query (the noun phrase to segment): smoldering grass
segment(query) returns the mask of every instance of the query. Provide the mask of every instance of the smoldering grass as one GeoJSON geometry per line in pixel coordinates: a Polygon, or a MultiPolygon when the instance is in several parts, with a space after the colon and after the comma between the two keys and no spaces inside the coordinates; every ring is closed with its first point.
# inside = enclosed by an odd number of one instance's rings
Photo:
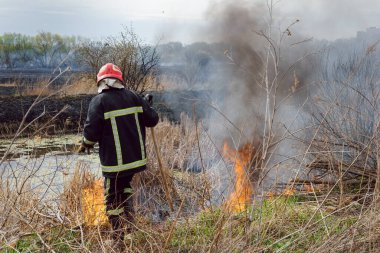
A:
{"type": "MultiPolygon", "coordinates": [[[[309,252],[351,251],[377,251],[379,238],[378,187],[377,146],[377,126],[369,134],[361,135],[361,127],[371,123],[368,110],[361,115],[357,111],[335,104],[327,103],[327,107],[318,107],[334,114],[321,113],[330,117],[319,118],[321,133],[307,143],[312,148],[306,150],[303,156],[314,155],[315,161],[323,162],[327,169],[321,168],[318,180],[323,181],[325,175],[332,174],[332,184],[326,183],[320,192],[316,191],[315,182],[310,179],[311,192],[291,189],[292,195],[274,191],[270,197],[259,191],[255,192],[254,201],[244,212],[232,212],[222,207],[228,192],[215,192],[216,184],[227,186],[212,167],[217,165],[218,169],[228,167],[201,123],[183,116],[179,125],[163,120],[155,129],[172,196],[175,201],[175,212],[171,212],[166,201],[154,150],[148,136],[147,151],[149,170],[135,176],[133,183],[136,214],[135,231],[132,235],[132,240],[123,241],[121,246],[111,240],[109,226],[87,226],[84,222],[82,200],[83,189],[93,184],[96,178],[84,163],[78,163],[72,178],[65,187],[58,206],[25,193],[33,193],[27,177],[21,179],[24,191],[3,180],[1,186],[1,206],[6,209],[1,236],[1,251],[12,251],[91,252],[119,252],[121,247],[128,252],[309,252]],[[200,152],[213,162],[198,164],[200,152]],[[347,115],[352,116],[344,123],[351,127],[342,128],[337,119],[347,119],[347,115]],[[352,155],[347,157],[343,151],[335,147],[348,147],[352,155]],[[348,183],[349,179],[355,179],[357,189],[348,183]]],[[[270,170],[270,163],[262,158],[266,153],[270,157],[270,147],[275,141],[272,131],[270,114],[267,116],[266,145],[258,145],[257,158],[250,164],[255,169],[270,170]]],[[[226,174],[230,181],[233,176],[226,174]]],[[[358,107],[364,101],[359,100],[358,107]]],[[[50,184],[44,186],[49,189],[50,184]]]]}
{"type": "MultiPolygon", "coordinates": [[[[157,127],[157,138],[162,143],[160,150],[164,155],[164,163],[170,170],[169,176],[173,190],[173,196],[176,200],[176,213],[170,213],[160,181],[157,162],[155,163],[152,143],[148,142],[147,149],[149,160],[149,169],[135,178],[133,184],[136,191],[134,198],[137,213],[133,241],[126,241],[123,246],[127,251],[134,252],[169,252],[220,252],[247,251],[251,252],[272,251],[312,251],[316,248],[326,249],[325,241],[340,237],[347,233],[354,224],[358,227],[357,232],[363,241],[362,226],[354,211],[362,205],[359,198],[354,206],[351,201],[338,210],[337,194],[332,194],[316,214],[313,214],[318,207],[312,194],[296,194],[292,196],[277,196],[264,198],[262,206],[254,205],[245,212],[233,213],[224,209],[216,202],[211,201],[205,192],[212,187],[213,183],[210,179],[210,174],[195,173],[185,169],[190,162],[185,160],[197,156],[192,153],[196,144],[194,121],[185,118],[181,124],[174,124],[164,121],[157,127]],[[178,209],[184,199],[184,207],[178,209]],[[166,242],[170,235],[170,240],[166,242]]],[[[24,234],[27,230],[22,227],[16,227],[13,238],[6,234],[2,250],[37,251],[44,247],[47,251],[64,252],[118,252],[119,246],[114,244],[110,237],[109,227],[105,226],[90,227],[83,224],[83,214],[81,208],[82,189],[92,184],[95,178],[85,163],[79,163],[72,178],[67,183],[61,198],[61,204],[55,215],[60,218],[50,219],[49,229],[36,228],[30,230],[30,234],[24,234]]],[[[27,209],[34,200],[25,195],[28,199],[26,203],[16,202],[14,210],[18,210],[21,204],[27,209]]],[[[47,223],[45,214],[39,213],[36,221],[47,223]]],[[[200,144],[210,148],[213,144],[205,140],[203,135],[200,144]]],[[[319,192],[316,197],[323,198],[325,193],[319,192]]],[[[358,241],[356,245],[364,245],[364,242],[358,241]]],[[[363,225],[367,216],[363,213],[363,225]]],[[[21,219],[18,215],[14,218],[21,219]]],[[[375,240],[375,236],[370,236],[375,240]]]]}

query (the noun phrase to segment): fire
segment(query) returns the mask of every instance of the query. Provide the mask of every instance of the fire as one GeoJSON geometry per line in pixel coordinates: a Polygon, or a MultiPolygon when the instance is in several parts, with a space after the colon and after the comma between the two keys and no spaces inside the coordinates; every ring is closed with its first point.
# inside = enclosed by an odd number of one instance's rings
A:
{"type": "Polygon", "coordinates": [[[82,210],[84,218],[84,223],[87,225],[94,226],[103,225],[107,223],[108,219],[106,215],[104,201],[104,192],[103,183],[100,179],[94,181],[90,186],[82,190],[82,210]]]}
{"type": "Polygon", "coordinates": [[[270,200],[274,198],[275,194],[276,193],[271,192],[267,192],[265,196],[270,200]]]}
{"type": "Polygon", "coordinates": [[[228,210],[235,212],[241,212],[245,210],[250,201],[252,196],[253,190],[248,174],[246,171],[247,167],[251,161],[252,157],[253,149],[252,145],[248,144],[244,145],[241,149],[237,150],[231,149],[225,141],[223,148],[223,156],[228,159],[235,162],[234,169],[236,178],[235,179],[235,184],[234,191],[230,194],[228,199],[225,205],[228,210]]]}
{"type": "Polygon", "coordinates": [[[287,186],[282,193],[283,196],[289,196],[287,197],[291,196],[294,196],[295,192],[295,189],[289,186],[287,186]]]}
{"type": "Polygon", "coordinates": [[[303,186],[304,190],[308,193],[313,193],[314,191],[314,190],[311,184],[304,184],[303,186]]]}

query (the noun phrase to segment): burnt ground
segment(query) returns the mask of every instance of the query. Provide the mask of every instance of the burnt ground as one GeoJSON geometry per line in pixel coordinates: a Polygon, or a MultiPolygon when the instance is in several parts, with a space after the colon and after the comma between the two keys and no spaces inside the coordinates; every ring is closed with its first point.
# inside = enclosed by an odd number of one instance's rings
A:
{"type": "Polygon", "coordinates": [[[32,68],[34,69],[26,68],[15,68],[13,69],[0,69],[0,83],[12,83],[14,82],[26,84],[32,84],[42,80],[55,80],[51,83],[54,85],[59,85],[64,83],[75,74],[84,74],[88,72],[77,70],[73,70],[67,71],[59,75],[59,69],[49,68],[32,68]]]}
{"type": "MultiPolygon", "coordinates": [[[[43,127],[45,132],[52,134],[57,131],[71,132],[80,130],[86,117],[89,103],[94,95],[79,95],[75,96],[69,96],[61,97],[55,96],[51,97],[47,97],[33,107],[26,117],[26,122],[33,122],[33,126],[28,129],[34,131],[43,127]]],[[[191,117],[204,117],[206,113],[205,107],[198,103],[201,101],[208,101],[208,91],[163,91],[161,92],[150,92],[154,98],[154,103],[153,107],[157,110],[161,118],[166,118],[173,122],[180,122],[182,112],[191,117]]],[[[25,115],[38,96],[26,96],[8,97],[0,97],[0,135],[11,135],[17,128],[25,115]]]]}
{"type": "Polygon", "coordinates": [[[69,83],[76,79],[88,74],[88,72],[81,70],[67,70],[60,74],[60,70],[64,70],[65,69],[41,68],[24,68],[4,69],[0,68],[0,97],[13,96],[17,96],[25,93],[23,92],[29,88],[32,88],[39,84],[49,82],[51,87],[60,87],[65,84],[69,83]]]}

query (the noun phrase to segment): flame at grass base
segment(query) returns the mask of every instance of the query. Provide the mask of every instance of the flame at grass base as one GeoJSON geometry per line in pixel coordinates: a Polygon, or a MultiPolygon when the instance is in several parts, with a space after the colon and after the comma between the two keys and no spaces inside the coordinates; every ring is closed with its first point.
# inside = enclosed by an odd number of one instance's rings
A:
{"type": "Polygon", "coordinates": [[[103,184],[102,180],[98,179],[93,182],[91,186],[83,189],[82,192],[82,211],[85,225],[91,226],[95,226],[104,225],[108,223],[108,219],[106,215],[105,206],[104,191],[103,184]]]}
{"type": "Polygon", "coordinates": [[[233,212],[242,212],[246,210],[248,205],[251,201],[253,192],[253,188],[251,182],[250,182],[248,173],[246,171],[247,167],[251,161],[253,152],[253,148],[251,144],[246,144],[238,150],[231,149],[225,141],[223,148],[223,156],[230,160],[235,162],[234,168],[235,174],[235,182],[234,191],[230,194],[228,199],[225,204],[225,208],[233,212]]]}

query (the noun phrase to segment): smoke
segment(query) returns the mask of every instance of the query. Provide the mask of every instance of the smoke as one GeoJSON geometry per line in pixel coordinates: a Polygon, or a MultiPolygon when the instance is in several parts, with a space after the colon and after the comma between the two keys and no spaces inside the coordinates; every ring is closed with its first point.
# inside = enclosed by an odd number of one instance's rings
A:
{"type": "Polygon", "coordinates": [[[257,103],[256,97],[260,91],[259,86],[262,79],[260,75],[263,69],[263,59],[259,52],[261,42],[255,32],[260,26],[259,18],[262,7],[253,8],[249,3],[239,1],[239,3],[233,2],[227,2],[223,4],[212,4],[207,13],[207,17],[209,21],[207,32],[208,39],[212,41],[221,42],[225,47],[224,51],[227,67],[224,71],[217,71],[220,75],[218,83],[211,83],[212,89],[216,95],[214,95],[215,101],[223,115],[216,114],[210,120],[210,129],[217,140],[222,141],[227,138],[231,137],[237,140],[242,137],[240,131],[236,132],[236,127],[244,131],[243,135],[251,135],[258,128],[252,125],[253,121],[257,122],[256,110],[253,105],[257,103]],[[223,121],[223,116],[233,123],[231,124],[217,124],[223,121]]]}
{"type": "Polygon", "coordinates": [[[259,73],[261,72],[263,65],[263,60],[258,51],[261,42],[256,34],[257,31],[264,25],[260,23],[258,18],[263,10],[263,7],[256,6],[253,8],[248,3],[244,2],[236,4],[236,2],[229,2],[222,5],[219,4],[210,6],[210,10],[208,13],[208,17],[210,20],[210,25],[208,32],[211,40],[215,40],[221,42],[226,46],[225,51],[225,55],[230,61],[232,73],[236,79],[242,79],[247,84],[251,84],[246,86],[250,91],[247,97],[251,96],[251,93],[255,93],[256,88],[255,84],[259,83],[259,73]]]}
{"type": "MultiPolygon", "coordinates": [[[[262,148],[258,144],[272,139],[271,144],[279,140],[278,144],[269,149],[266,164],[267,170],[264,185],[270,187],[274,181],[287,182],[295,172],[288,168],[298,168],[294,163],[289,166],[289,162],[294,162],[287,157],[295,157],[302,151],[297,148],[297,144],[289,138],[282,139],[286,132],[301,128],[303,124],[299,117],[302,112],[300,106],[308,97],[308,85],[318,64],[314,54],[315,49],[311,39],[297,32],[298,19],[278,22],[277,15],[281,16],[280,9],[270,14],[268,6],[253,4],[242,0],[240,1],[226,1],[221,4],[212,4],[207,13],[209,27],[205,33],[208,40],[224,44],[225,62],[227,66],[223,71],[215,70],[220,75],[218,81],[210,82],[210,87],[213,92],[214,104],[219,109],[208,118],[208,129],[216,145],[221,147],[223,141],[227,140],[237,149],[250,142],[258,149],[262,148]],[[271,170],[276,167],[279,171],[271,170]]],[[[231,178],[231,171],[219,167],[214,169],[220,176],[227,175],[231,178]]],[[[252,177],[257,179],[260,171],[254,169],[252,177]]],[[[224,181],[224,187],[228,186],[228,182],[224,181]]]]}
{"type": "Polygon", "coordinates": [[[299,24],[298,30],[305,34],[321,39],[333,40],[337,39],[354,37],[357,31],[365,29],[371,26],[379,26],[378,11],[380,7],[380,2],[376,0],[366,0],[368,1],[354,0],[349,1],[343,0],[337,0],[333,1],[325,0],[311,0],[309,1],[298,0],[294,1],[283,1],[278,6],[283,11],[284,17],[296,17],[305,22],[299,24]]]}
{"type": "Polygon", "coordinates": [[[293,27],[297,25],[298,19],[286,24],[276,24],[270,20],[269,10],[267,6],[250,3],[246,1],[227,1],[218,4],[212,4],[206,14],[210,25],[205,33],[208,40],[222,43],[225,47],[224,54],[228,67],[222,71],[216,71],[221,75],[217,82],[210,83],[211,88],[214,92],[215,103],[223,114],[217,113],[209,120],[209,127],[216,139],[222,141],[228,138],[238,140],[237,146],[262,136],[265,122],[265,114],[272,113],[275,99],[280,100],[292,93],[289,100],[300,103],[306,98],[305,88],[314,67],[312,63],[314,58],[306,53],[312,50],[309,40],[293,31],[293,27]],[[268,109],[267,96],[270,96],[271,103],[268,109]],[[281,29],[280,25],[286,27],[281,29]]]}
{"type": "MultiPolygon", "coordinates": [[[[279,182],[286,183],[297,174],[298,179],[305,176],[302,172],[304,168],[305,150],[303,144],[295,139],[305,139],[302,132],[307,129],[304,110],[310,96],[313,92],[313,84],[323,67],[328,67],[322,60],[325,43],[313,40],[301,31],[305,31],[302,19],[295,18],[283,18],[291,11],[278,5],[272,10],[267,6],[254,4],[241,0],[211,4],[207,13],[208,26],[206,30],[202,30],[204,40],[220,43],[224,46],[224,63],[215,66],[215,73],[219,74],[218,78],[210,81],[209,87],[212,92],[213,104],[211,117],[206,119],[208,131],[217,147],[222,147],[222,143],[227,139],[236,150],[248,142],[274,144],[269,148],[264,165],[257,166],[267,171],[257,171],[265,175],[264,184],[265,188],[279,182]]],[[[211,177],[221,181],[221,190],[231,185],[230,179],[234,177],[229,167],[225,168],[218,163],[208,170],[219,176],[211,177]]],[[[339,15],[339,6],[334,4],[333,11],[329,11],[328,17],[324,14],[323,26],[328,27],[333,18],[339,15]]],[[[207,156],[212,153],[208,150],[204,149],[207,156]]],[[[257,170],[253,170],[254,177],[257,170]]]]}

